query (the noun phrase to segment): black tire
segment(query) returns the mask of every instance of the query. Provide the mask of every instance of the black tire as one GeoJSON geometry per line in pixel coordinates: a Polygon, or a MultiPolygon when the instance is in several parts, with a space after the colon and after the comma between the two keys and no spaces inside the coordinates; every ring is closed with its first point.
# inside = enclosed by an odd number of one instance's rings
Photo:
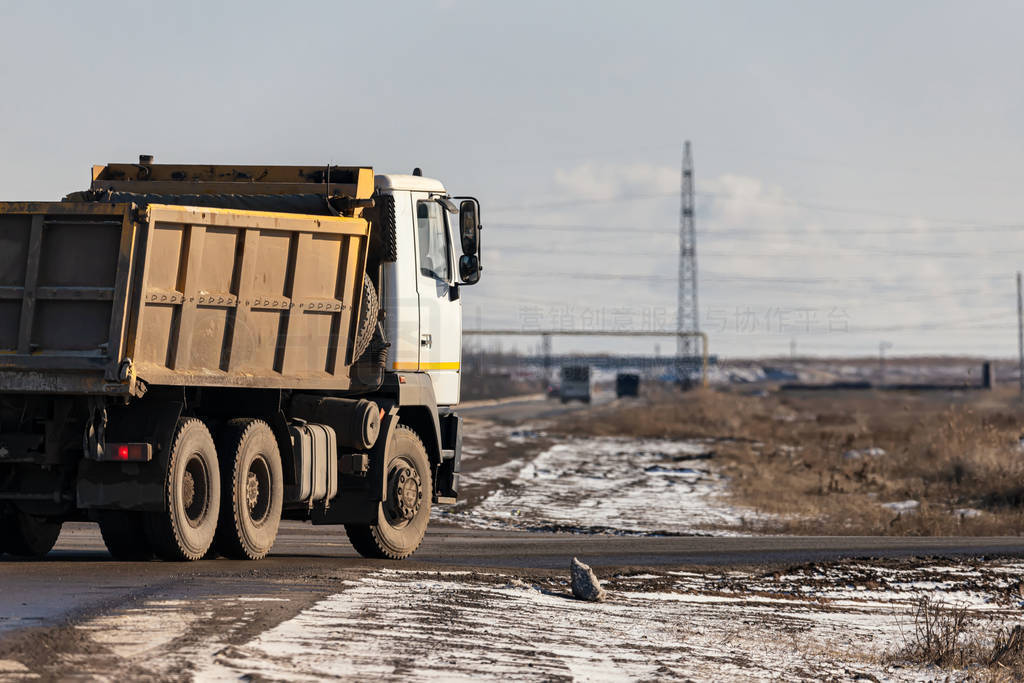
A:
{"type": "Polygon", "coordinates": [[[0,557],[7,553],[7,547],[8,543],[7,539],[8,533],[8,528],[12,523],[9,518],[12,513],[6,509],[4,505],[0,504],[0,557]]]}
{"type": "Polygon", "coordinates": [[[353,350],[353,359],[358,360],[365,352],[369,345],[372,338],[378,321],[379,303],[377,292],[368,274],[364,274],[359,325],[353,350]]]}
{"type": "Polygon", "coordinates": [[[22,558],[41,558],[50,552],[58,539],[63,523],[59,521],[52,521],[42,517],[32,516],[15,509],[0,518],[0,554],[5,553],[22,558]]]}
{"type": "Polygon", "coordinates": [[[147,561],[152,559],[154,555],[146,534],[144,523],[145,512],[105,510],[99,512],[97,520],[105,546],[114,559],[122,561],[147,561]]]}
{"type": "Polygon", "coordinates": [[[179,421],[173,438],[165,474],[164,491],[166,510],[145,513],[144,526],[148,540],[155,554],[162,559],[174,561],[198,560],[206,554],[214,540],[220,504],[220,476],[215,445],[208,429],[200,419],[184,418],[179,421]]]}
{"type": "Polygon", "coordinates": [[[284,495],[284,484],[280,453],[275,435],[266,422],[254,419],[235,419],[225,424],[220,433],[221,473],[221,508],[217,531],[215,546],[219,553],[229,558],[256,560],[265,557],[275,542],[279,527],[284,495]]]}
{"type": "Polygon", "coordinates": [[[423,540],[429,520],[433,488],[430,465],[425,447],[414,430],[399,424],[392,438],[385,464],[385,474],[387,478],[388,500],[378,504],[377,523],[369,525],[345,524],[347,535],[354,548],[365,558],[405,559],[414,553],[423,540]]]}

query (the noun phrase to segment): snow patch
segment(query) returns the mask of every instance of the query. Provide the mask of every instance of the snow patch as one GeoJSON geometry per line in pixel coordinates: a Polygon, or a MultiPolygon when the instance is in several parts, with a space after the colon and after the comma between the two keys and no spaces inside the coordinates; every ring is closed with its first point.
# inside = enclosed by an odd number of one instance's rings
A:
{"type": "Polygon", "coordinates": [[[897,647],[919,596],[938,593],[948,600],[967,598],[966,606],[994,623],[1021,620],[1019,608],[995,605],[994,595],[981,588],[973,592],[947,580],[958,568],[933,567],[934,576],[923,570],[880,570],[880,578],[889,582],[882,590],[862,585],[851,591],[841,586],[860,580],[861,567],[848,565],[794,573],[776,578],[741,572],[708,573],[672,572],[615,577],[637,579],[652,577],[661,589],[613,590],[605,603],[581,603],[551,582],[537,587],[518,579],[488,583],[488,575],[478,574],[471,580],[379,570],[238,648],[225,650],[195,671],[201,680],[236,680],[241,676],[294,680],[390,678],[409,680],[619,680],[691,678],[701,680],[851,679],[864,672],[889,680],[916,680],[929,675],[928,669],[878,667],[878,656],[897,647]],[[784,594],[791,582],[813,583],[824,579],[830,585],[784,594]],[[743,588],[728,596],[713,589],[720,581],[741,583],[743,588]],[[380,642],[391,642],[401,636],[402,648],[382,652],[380,642]],[[439,641],[434,630],[441,623],[449,637],[439,641]],[[672,576],[678,583],[667,591],[662,582],[672,576]]]}
{"type": "Polygon", "coordinates": [[[905,500],[895,502],[883,503],[881,507],[900,513],[910,513],[916,511],[920,506],[920,502],[916,500],[905,500]]]}
{"type": "Polygon", "coordinates": [[[849,460],[856,460],[866,458],[873,458],[885,456],[887,454],[884,449],[877,447],[868,448],[857,450],[855,449],[846,451],[843,455],[843,458],[849,460]]]}
{"type": "MultiPolygon", "coordinates": [[[[565,575],[525,580],[514,576],[465,571],[435,572],[389,569],[338,582],[338,592],[252,638],[232,638],[249,616],[232,616],[209,637],[191,641],[159,637],[131,656],[158,677],[187,675],[201,681],[366,679],[379,678],[428,681],[535,680],[850,680],[867,673],[881,680],[927,680],[935,677],[936,670],[878,666],[879,656],[899,647],[920,598],[968,608],[984,627],[1011,626],[1023,620],[1017,584],[1024,562],[992,561],[923,565],[855,562],[793,567],[785,572],[649,570],[603,578],[610,590],[605,603],[580,602],[571,598],[565,575]]],[[[172,634],[183,631],[176,612],[189,613],[189,605],[154,602],[85,623],[95,642],[126,643],[155,623],[170,624],[172,634]]],[[[196,618],[207,624],[219,612],[202,602],[196,618]]]]}
{"type": "Polygon", "coordinates": [[[120,614],[98,617],[76,627],[87,633],[93,641],[105,647],[120,658],[132,658],[164,648],[178,638],[186,634],[197,620],[207,618],[210,614],[194,612],[186,608],[187,603],[176,601],[152,601],[137,609],[130,609],[120,614]]]}
{"type": "Polygon", "coordinates": [[[628,439],[599,437],[573,439],[550,447],[528,462],[516,460],[463,475],[466,484],[494,484],[499,488],[472,508],[438,512],[439,517],[474,527],[635,534],[679,534],[734,533],[742,528],[745,521],[764,518],[754,511],[737,508],[725,500],[726,480],[717,470],[707,444],[690,441],[628,439]]]}

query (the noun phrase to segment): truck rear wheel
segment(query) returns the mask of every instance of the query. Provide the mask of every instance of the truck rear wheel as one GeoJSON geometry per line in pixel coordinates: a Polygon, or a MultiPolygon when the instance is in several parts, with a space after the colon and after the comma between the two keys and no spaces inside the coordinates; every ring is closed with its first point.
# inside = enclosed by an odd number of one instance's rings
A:
{"type": "Polygon", "coordinates": [[[385,464],[387,500],[378,504],[377,523],[369,525],[345,524],[347,534],[355,549],[364,557],[374,558],[403,559],[411,555],[422,543],[429,520],[431,499],[433,490],[430,466],[425,447],[415,431],[400,424],[395,431],[385,464]]]}
{"type": "Polygon", "coordinates": [[[146,513],[144,523],[147,538],[157,556],[166,560],[198,560],[205,555],[214,540],[220,504],[220,476],[214,442],[205,424],[197,418],[186,418],[179,421],[173,438],[165,476],[164,493],[166,510],[146,513]]]}
{"type": "Polygon", "coordinates": [[[19,510],[15,509],[10,511],[4,516],[0,516],[0,554],[4,553],[23,558],[41,558],[52,550],[60,534],[62,523],[58,521],[51,521],[45,518],[29,515],[19,510]]]}
{"type": "Polygon", "coordinates": [[[153,559],[153,552],[146,535],[144,524],[144,513],[140,512],[113,510],[104,510],[99,512],[98,521],[102,538],[106,547],[114,559],[122,561],[146,561],[153,559]]]}
{"type": "Polygon", "coordinates": [[[230,558],[256,560],[265,557],[274,544],[279,527],[283,502],[284,484],[280,454],[275,435],[266,422],[254,419],[230,420],[221,431],[221,508],[216,537],[216,548],[222,554],[230,558]]]}

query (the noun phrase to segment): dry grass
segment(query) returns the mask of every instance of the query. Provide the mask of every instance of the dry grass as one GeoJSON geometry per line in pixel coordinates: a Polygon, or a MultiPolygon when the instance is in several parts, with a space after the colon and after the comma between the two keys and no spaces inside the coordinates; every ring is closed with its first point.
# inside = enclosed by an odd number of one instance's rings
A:
{"type": "Polygon", "coordinates": [[[602,435],[714,439],[717,463],[731,479],[731,493],[740,504],[774,516],[774,521],[760,525],[756,530],[795,533],[922,535],[1016,535],[1024,531],[1024,454],[1020,449],[1024,412],[1013,395],[987,392],[937,393],[874,392],[870,391],[781,393],[753,396],[728,391],[700,390],[685,394],[660,389],[634,405],[621,404],[566,418],[560,426],[568,433],[602,435]],[[885,507],[883,503],[917,500],[917,509],[901,511],[885,507]],[[867,454],[868,449],[880,449],[885,453],[867,454]]]}
{"type": "Polygon", "coordinates": [[[946,669],[971,670],[989,680],[1024,680],[1024,627],[1016,625],[1011,628],[1000,627],[993,633],[987,633],[981,622],[962,606],[949,607],[923,597],[918,603],[911,624],[906,627],[900,623],[904,643],[901,648],[886,655],[886,663],[934,666],[946,669]]]}
{"type": "Polygon", "coordinates": [[[495,399],[543,392],[546,388],[546,383],[539,380],[517,378],[507,374],[478,374],[473,367],[466,365],[462,373],[461,400],[466,401],[485,399],[495,399]]]}

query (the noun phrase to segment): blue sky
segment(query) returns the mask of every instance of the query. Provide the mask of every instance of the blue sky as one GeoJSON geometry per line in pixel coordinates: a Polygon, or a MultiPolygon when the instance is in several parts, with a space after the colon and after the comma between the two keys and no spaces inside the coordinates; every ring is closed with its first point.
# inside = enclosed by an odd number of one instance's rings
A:
{"type": "MultiPolygon", "coordinates": [[[[801,353],[871,355],[882,339],[893,343],[892,354],[943,353],[1013,356],[1016,344],[1014,274],[1024,259],[1021,159],[1024,155],[1024,53],[1019,38],[1024,6],[1006,2],[677,2],[477,3],[451,1],[411,3],[275,2],[215,3],[2,3],[0,122],[0,198],[53,199],[87,184],[90,164],[134,159],[142,151],[167,162],[371,164],[380,171],[405,172],[419,165],[457,194],[477,194],[484,204],[486,276],[463,297],[469,326],[671,327],[675,309],[679,160],[683,139],[693,140],[696,166],[701,319],[716,352],[729,357],[788,353],[793,339],[801,353]]],[[[651,350],[653,342],[559,340],[555,348],[651,350]]]]}

